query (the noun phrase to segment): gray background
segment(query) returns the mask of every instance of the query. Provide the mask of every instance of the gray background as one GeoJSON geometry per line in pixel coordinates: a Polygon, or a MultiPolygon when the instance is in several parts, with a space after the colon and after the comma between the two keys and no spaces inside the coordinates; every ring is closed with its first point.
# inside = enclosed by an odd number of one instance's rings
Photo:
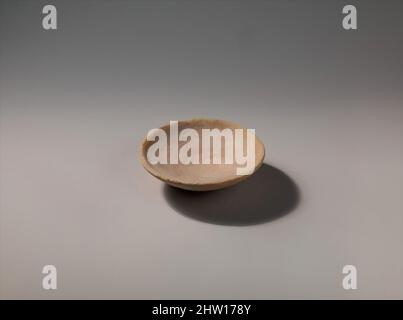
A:
{"type": "Polygon", "coordinates": [[[0,1],[0,298],[58,298],[333,298],[340,299],[373,298],[403,298],[403,142],[403,1],[168,1],[50,1],[58,8],[58,31],[42,30],[42,8],[49,1],[0,1]],[[137,145],[148,130],[171,120],[191,118],[197,116],[216,117],[238,122],[255,129],[267,148],[266,163],[282,171],[289,179],[279,177],[279,193],[268,168],[241,187],[199,199],[164,187],[162,183],[146,173],[137,160],[137,145]],[[58,269],[58,291],[45,291],[41,289],[42,266],[53,263],[58,269]],[[342,266],[353,263],[358,269],[358,291],[345,291],[342,287],[342,266]],[[342,30],[342,6],[355,3],[358,10],[358,31],[342,30]],[[280,215],[270,204],[280,200],[289,203],[280,215]],[[230,216],[231,203],[242,206],[243,211],[230,216]],[[261,201],[255,206],[253,190],[261,201]],[[242,189],[247,196],[239,201],[242,189]]]}

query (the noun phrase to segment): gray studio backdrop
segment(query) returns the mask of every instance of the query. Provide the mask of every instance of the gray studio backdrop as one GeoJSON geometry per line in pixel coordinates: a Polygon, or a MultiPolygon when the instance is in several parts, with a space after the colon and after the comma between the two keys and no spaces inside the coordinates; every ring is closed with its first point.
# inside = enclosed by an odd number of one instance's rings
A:
{"type": "Polygon", "coordinates": [[[403,1],[241,1],[235,0],[177,1],[53,1],[0,1],[0,298],[32,298],[47,299],[70,298],[228,298],[324,298],[347,299],[376,298],[403,298],[403,142],[403,1]],[[214,117],[235,121],[255,130],[267,147],[266,164],[251,180],[225,191],[198,196],[168,188],[145,172],[137,160],[138,143],[150,129],[172,120],[194,117],[214,117]],[[42,28],[42,7],[50,3],[57,7],[59,29],[46,31],[42,28]],[[347,31],[342,28],[342,7],[347,4],[356,5],[358,12],[358,29],[347,31]],[[57,266],[58,290],[43,290],[42,269],[46,264],[57,266]],[[357,269],[358,290],[344,290],[342,267],[353,264],[357,269]]]}

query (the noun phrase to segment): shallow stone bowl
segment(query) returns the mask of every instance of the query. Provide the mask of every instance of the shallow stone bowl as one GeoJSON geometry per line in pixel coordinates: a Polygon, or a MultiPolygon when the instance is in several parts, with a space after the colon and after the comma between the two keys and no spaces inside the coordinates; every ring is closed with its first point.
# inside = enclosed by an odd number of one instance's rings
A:
{"type": "MultiPolygon", "coordinates": [[[[167,136],[166,150],[167,154],[168,164],[151,164],[147,157],[147,152],[150,147],[156,141],[148,141],[146,137],[141,143],[140,148],[140,160],[144,168],[152,175],[170,185],[178,188],[195,191],[207,191],[220,189],[228,187],[238,183],[246,179],[252,174],[256,172],[262,164],[265,156],[265,148],[260,139],[255,136],[255,161],[254,168],[251,174],[245,175],[238,175],[236,169],[244,166],[237,163],[235,155],[232,156],[234,160],[232,164],[225,164],[225,141],[223,137],[221,140],[221,156],[222,161],[218,164],[213,164],[213,139],[210,140],[210,153],[211,159],[210,164],[202,164],[202,157],[200,156],[200,164],[184,164],[180,161],[176,164],[171,164],[169,151],[170,147],[170,125],[167,124],[159,128],[164,130],[167,136]]],[[[246,129],[239,125],[228,121],[213,119],[197,119],[178,121],[178,128],[179,132],[186,128],[193,128],[199,133],[199,150],[202,155],[205,147],[202,142],[202,129],[230,129],[234,133],[236,129],[243,129],[243,144],[244,154],[246,157],[247,151],[246,129]]],[[[178,151],[179,149],[189,141],[178,141],[178,151]]],[[[233,135],[235,146],[235,135],[233,135]]]]}

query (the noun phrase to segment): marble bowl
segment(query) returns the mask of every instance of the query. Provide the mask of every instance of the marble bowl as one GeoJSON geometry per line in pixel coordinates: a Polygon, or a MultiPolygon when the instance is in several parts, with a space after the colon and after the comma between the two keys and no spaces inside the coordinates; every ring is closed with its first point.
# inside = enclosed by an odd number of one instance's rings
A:
{"type": "MultiPolygon", "coordinates": [[[[262,164],[265,156],[265,148],[260,139],[255,136],[255,164],[251,174],[245,175],[237,175],[237,168],[241,167],[234,158],[233,164],[225,164],[224,158],[225,150],[223,138],[221,145],[221,153],[223,161],[219,164],[182,164],[179,160],[179,164],[170,164],[169,159],[170,127],[170,123],[159,128],[166,132],[167,138],[167,142],[168,164],[151,164],[147,157],[147,151],[155,141],[148,141],[146,137],[141,143],[140,148],[140,160],[144,168],[153,176],[174,187],[195,191],[207,191],[225,188],[238,183],[246,179],[252,174],[257,171],[262,164]]],[[[202,133],[202,129],[217,129],[222,130],[228,128],[234,133],[236,129],[246,129],[239,125],[228,121],[213,119],[206,119],[202,118],[188,120],[178,121],[178,126],[179,132],[186,128],[191,128],[196,130],[199,134],[200,139],[199,150],[202,151],[203,147],[201,142],[202,133]]],[[[246,155],[246,130],[243,130],[244,134],[244,155],[246,155]]],[[[178,141],[178,146],[179,150],[186,142],[178,141]]],[[[210,153],[213,154],[213,143],[210,143],[210,153]]]]}

